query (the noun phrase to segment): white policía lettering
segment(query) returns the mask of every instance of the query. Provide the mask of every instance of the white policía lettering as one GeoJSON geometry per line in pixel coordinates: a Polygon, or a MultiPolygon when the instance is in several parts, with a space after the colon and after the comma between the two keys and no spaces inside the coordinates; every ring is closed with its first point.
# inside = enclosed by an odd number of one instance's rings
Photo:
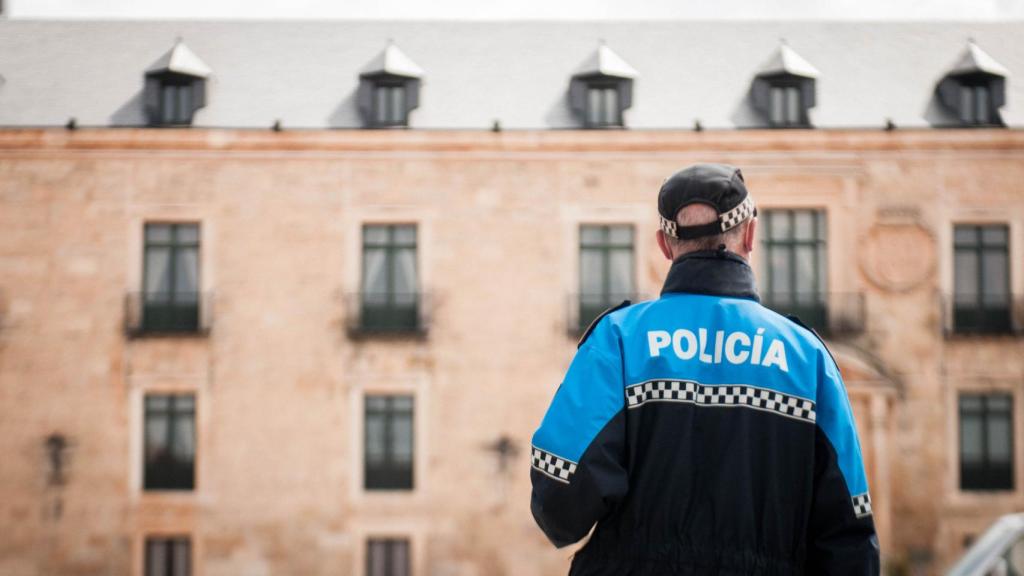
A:
{"type": "Polygon", "coordinates": [[[648,331],[649,356],[653,357],[660,356],[661,349],[669,346],[672,339],[668,332],[658,330],[660,331],[648,331]]]}
{"type": "Polygon", "coordinates": [[[707,328],[698,328],[696,332],[686,329],[677,329],[672,332],[661,330],[648,331],[648,339],[649,353],[651,357],[660,357],[664,350],[671,348],[673,355],[682,360],[695,360],[707,364],[719,364],[726,362],[736,365],[745,364],[766,367],[774,367],[788,374],[788,364],[784,342],[778,338],[766,337],[764,328],[758,328],[753,336],[747,333],[738,331],[729,333],[723,330],[714,331],[713,353],[708,353],[709,337],[707,328]]]}
{"type": "Polygon", "coordinates": [[[700,349],[699,350],[699,358],[701,362],[708,363],[712,363],[713,361],[712,357],[706,352],[707,344],[707,329],[703,328],[698,329],[700,349]]]}
{"type": "Polygon", "coordinates": [[[788,368],[784,348],[781,341],[776,339],[771,342],[762,364],[762,366],[768,367],[774,365],[778,365],[781,370],[788,373],[788,368]]]}
{"type": "Polygon", "coordinates": [[[736,344],[739,343],[745,347],[750,345],[750,338],[744,332],[733,332],[727,339],[725,345],[725,351],[727,360],[731,363],[736,364],[740,364],[748,359],[750,352],[746,350],[736,351],[736,344]]]}
{"type": "Polygon", "coordinates": [[[689,360],[696,354],[697,348],[697,342],[696,337],[691,331],[683,329],[679,329],[674,332],[672,337],[673,345],[673,349],[677,357],[684,360],[689,360]],[[685,352],[681,346],[682,339],[686,340],[687,346],[685,352]]]}

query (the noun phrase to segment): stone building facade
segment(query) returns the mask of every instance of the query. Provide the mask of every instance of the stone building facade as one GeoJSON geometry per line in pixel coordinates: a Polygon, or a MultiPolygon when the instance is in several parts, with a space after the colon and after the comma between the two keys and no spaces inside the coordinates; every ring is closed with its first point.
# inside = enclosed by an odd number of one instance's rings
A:
{"type": "MultiPolygon", "coordinates": [[[[780,292],[763,257],[787,210],[818,214],[816,269],[825,299],[820,322],[845,379],[859,428],[883,550],[893,573],[938,574],[999,514],[1024,510],[1022,441],[1024,379],[1019,298],[1024,289],[1024,196],[1024,134],[1015,130],[614,131],[297,131],[118,129],[5,129],[0,138],[0,575],[147,575],[146,563],[181,556],[197,576],[361,574],[406,561],[412,575],[534,576],[564,574],[572,551],[553,549],[534,525],[529,510],[529,439],[574,352],[580,287],[581,226],[627,226],[632,232],[628,272],[640,297],[656,297],[667,265],[654,244],[656,191],[665,175],[696,161],[721,161],[741,166],[760,209],[762,242],[753,262],[763,285],[780,292]],[[414,330],[382,333],[365,329],[368,226],[410,227],[417,307],[414,330]],[[171,332],[145,329],[147,259],[168,224],[189,240],[178,261],[195,263],[196,325],[171,332]],[[1011,484],[1003,490],[965,488],[961,438],[975,398],[1010,398],[1011,484]],[[1007,325],[990,333],[965,333],[956,267],[968,266],[972,229],[997,247],[981,256],[990,270],[1005,256],[1007,325]],[[376,414],[368,398],[411,398],[411,416],[390,412],[388,428],[411,442],[384,451],[411,467],[390,470],[399,489],[367,490],[376,414]],[[154,489],[148,444],[164,441],[192,454],[187,489],[154,489]],[[175,441],[161,435],[167,407],[152,399],[180,398],[175,441]]],[[[981,419],[987,438],[997,438],[1003,423],[981,419]]]]}

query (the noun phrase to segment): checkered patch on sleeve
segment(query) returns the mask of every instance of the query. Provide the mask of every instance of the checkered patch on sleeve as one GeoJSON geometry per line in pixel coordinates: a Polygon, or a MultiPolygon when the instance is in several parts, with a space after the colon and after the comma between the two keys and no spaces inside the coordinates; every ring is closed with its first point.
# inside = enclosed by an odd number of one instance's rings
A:
{"type": "Polygon", "coordinates": [[[626,387],[626,406],[631,409],[648,402],[672,402],[687,403],[702,407],[743,407],[766,411],[804,421],[815,422],[816,418],[815,403],[811,400],[771,390],[745,385],[704,385],[694,381],[678,380],[653,380],[626,387]]]}
{"type": "Polygon", "coordinates": [[[568,460],[542,450],[534,446],[532,449],[532,467],[555,480],[568,484],[576,471],[577,467],[577,463],[568,460]]]}
{"type": "Polygon", "coordinates": [[[862,518],[873,515],[872,514],[870,494],[866,492],[859,495],[853,496],[852,501],[855,514],[857,518],[862,518]]]}

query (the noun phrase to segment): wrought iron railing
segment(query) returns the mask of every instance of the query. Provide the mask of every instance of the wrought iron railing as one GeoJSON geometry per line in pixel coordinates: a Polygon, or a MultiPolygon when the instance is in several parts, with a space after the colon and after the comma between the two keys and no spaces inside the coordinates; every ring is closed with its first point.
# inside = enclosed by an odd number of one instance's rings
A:
{"type": "Polygon", "coordinates": [[[430,299],[428,294],[423,292],[407,293],[381,293],[359,292],[346,295],[346,327],[349,334],[354,337],[365,336],[426,336],[429,326],[430,299]]]}
{"type": "Polygon", "coordinates": [[[823,336],[834,337],[848,337],[863,333],[866,328],[866,305],[863,292],[829,292],[827,293],[793,293],[782,295],[762,294],[762,302],[766,307],[785,315],[793,315],[823,336]]]}
{"type": "Polygon", "coordinates": [[[207,335],[212,327],[213,311],[213,292],[171,293],[143,292],[133,292],[126,295],[124,321],[126,333],[134,337],[165,335],[207,335]]]}
{"type": "Polygon", "coordinates": [[[940,298],[940,302],[943,333],[948,337],[975,336],[1024,336],[1024,297],[1017,295],[998,297],[987,296],[980,299],[975,296],[968,298],[958,295],[943,294],[940,298]]]}
{"type": "Polygon", "coordinates": [[[606,310],[621,303],[625,300],[636,302],[642,298],[636,293],[596,294],[585,294],[575,293],[569,295],[567,306],[567,330],[570,336],[576,337],[582,334],[599,315],[606,310]]]}

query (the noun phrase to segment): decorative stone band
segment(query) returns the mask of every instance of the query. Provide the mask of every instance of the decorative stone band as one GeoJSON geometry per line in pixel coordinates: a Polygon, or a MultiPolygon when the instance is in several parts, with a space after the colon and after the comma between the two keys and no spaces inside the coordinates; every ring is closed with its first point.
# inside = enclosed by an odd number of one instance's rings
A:
{"type": "Polygon", "coordinates": [[[865,493],[851,497],[855,514],[857,518],[862,518],[873,515],[872,514],[870,494],[866,492],[865,493]]]}
{"type": "Polygon", "coordinates": [[[532,467],[542,473],[557,481],[568,484],[577,469],[577,463],[573,462],[532,446],[532,467]]]}
{"type": "Polygon", "coordinates": [[[667,235],[674,238],[691,239],[725,232],[733,228],[752,216],[756,216],[756,208],[751,197],[747,196],[743,201],[729,211],[719,214],[718,221],[700,225],[681,227],[673,220],[660,216],[660,225],[663,232],[667,235]]]}
{"type": "Polygon", "coordinates": [[[687,403],[702,407],[741,407],[776,413],[783,416],[812,423],[816,421],[815,403],[810,400],[770,390],[747,385],[704,385],[693,381],[679,380],[653,380],[629,386],[625,389],[628,409],[633,409],[649,402],[670,402],[687,403]]]}

